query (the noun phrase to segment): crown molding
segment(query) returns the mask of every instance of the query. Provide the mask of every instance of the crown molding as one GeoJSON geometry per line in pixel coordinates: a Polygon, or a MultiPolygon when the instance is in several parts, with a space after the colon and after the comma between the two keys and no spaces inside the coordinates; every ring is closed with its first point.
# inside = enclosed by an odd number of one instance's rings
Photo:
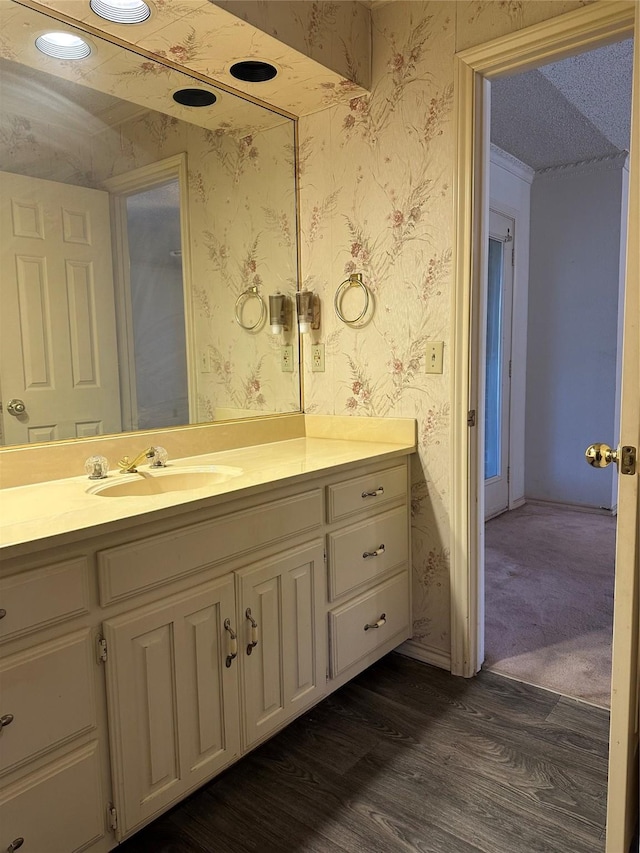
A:
{"type": "Polygon", "coordinates": [[[610,155],[579,161],[572,163],[548,167],[535,171],[535,177],[536,181],[543,179],[552,179],[573,176],[577,174],[581,174],[621,170],[626,168],[628,159],[628,152],[623,151],[617,154],[610,155]]]}
{"type": "Polygon", "coordinates": [[[511,173],[515,176],[531,184],[535,176],[535,170],[514,156],[500,148],[491,142],[490,149],[490,159],[491,163],[502,168],[511,173]]]}

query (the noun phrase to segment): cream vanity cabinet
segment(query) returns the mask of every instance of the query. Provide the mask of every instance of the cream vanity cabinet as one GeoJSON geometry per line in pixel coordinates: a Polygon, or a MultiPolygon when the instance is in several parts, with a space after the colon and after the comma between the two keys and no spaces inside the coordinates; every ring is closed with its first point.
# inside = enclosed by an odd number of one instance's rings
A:
{"type": "Polygon", "coordinates": [[[5,562],[0,579],[0,645],[0,718],[12,716],[0,729],[0,850],[22,848],[24,853],[69,853],[82,850],[104,853],[223,769],[410,635],[408,457],[399,456],[292,479],[285,486],[227,495],[225,501],[148,516],[138,524],[132,519],[110,532],[101,529],[28,558],[21,556],[5,562]]]}

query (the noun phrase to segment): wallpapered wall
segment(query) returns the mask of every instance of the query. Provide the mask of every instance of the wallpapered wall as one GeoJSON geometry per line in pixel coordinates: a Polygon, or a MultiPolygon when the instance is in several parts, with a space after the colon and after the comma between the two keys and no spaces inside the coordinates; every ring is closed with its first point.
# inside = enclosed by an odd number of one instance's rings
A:
{"type": "Polygon", "coordinates": [[[452,280],[454,138],[452,120],[453,94],[453,56],[456,51],[585,5],[580,2],[392,2],[373,9],[373,79],[372,94],[300,120],[302,264],[305,285],[317,289],[324,303],[322,337],[326,345],[326,373],[305,372],[305,408],[308,412],[417,418],[419,447],[412,474],[414,629],[413,652],[446,665],[450,649],[449,555],[451,542],[449,448],[450,416],[450,311],[452,280]],[[367,326],[357,331],[337,321],[332,308],[334,290],[350,271],[362,272],[375,296],[375,316],[367,326]],[[425,344],[432,339],[445,341],[444,375],[425,375],[425,344]]]}

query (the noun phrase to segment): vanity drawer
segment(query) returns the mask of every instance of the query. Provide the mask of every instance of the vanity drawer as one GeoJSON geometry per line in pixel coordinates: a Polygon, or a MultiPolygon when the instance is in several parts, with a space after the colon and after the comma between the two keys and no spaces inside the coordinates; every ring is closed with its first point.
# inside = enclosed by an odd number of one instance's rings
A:
{"type": "Polygon", "coordinates": [[[97,556],[101,605],[105,606],[140,592],[155,588],[200,570],[249,553],[260,548],[283,541],[289,537],[311,531],[319,527],[323,522],[322,490],[316,489],[253,508],[99,552],[97,556]]]}
{"type": "Polygon", "coordinates": [[[95,663],[90,631],[83,630],[5,658],[0,663],[0,716],[11,715],[12,719],[2,727],[0,738],[0,774],[54,748],[96,725],[96,714],[93,690],[93,682],[95,663]]]}
{"type": "Polygon", "coordinates": [[[407,495],[407,470],[405,464],[342,482],[328,487],[327,492],[328,518],[329,522],[334,522],[364,511],[376,511],[381,505],[407,495]]]}
{"type": "Polygon", "coordinates": [[[89,608],[88,575],[87,558],[81,557],[41,568],[9,576],[0,580],[0,607],[4,613],[0,621],[0,641],[12,639],[88,612],[89,608]]]}
{"type": "Polygon", "coordinates": [[[0,792],[0,850],[8,850],[15,839],[24,838],[24,853],[74,853],[85,848],[105,835],[105,803],[100,784],[101,773],[97,742],[93,742],[0,792]]]}
{"type": "Polygon", "coordinates": [[[332,533],[328,536],[329,572],[329,594],[332,601],[396,567],[406,563],[408,558],[407,508],[403,506],[383,513],[378,514],[367,520],[332,533]]]}
{"type": "MultiPolygon", "coordinates": [[[[329,629],[331,648],[331,676],[335,677],[397,635],[406,634],[410,623],[409,600],[409,574],[406,570],[346,604],[329,612],[329,629]],[[376,627],[364,627],[374,626],[384,618],[384,623],[376,627]]],[[[399,643],[405,637],[399,637],[399,643]]]]}

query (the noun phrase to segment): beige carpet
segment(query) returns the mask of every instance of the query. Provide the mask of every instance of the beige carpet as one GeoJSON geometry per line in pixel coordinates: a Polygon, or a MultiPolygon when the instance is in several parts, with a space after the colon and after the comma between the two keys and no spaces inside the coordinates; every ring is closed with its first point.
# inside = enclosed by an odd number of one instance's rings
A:
{"type": "Polygon", "coordinates": [[[485,668],[604,707],[610,706],[611,652],[616,521],[613,517],[557,508],[526,505],[486,523],[485,589],[486,607],[485,632],[485,668]]]}

